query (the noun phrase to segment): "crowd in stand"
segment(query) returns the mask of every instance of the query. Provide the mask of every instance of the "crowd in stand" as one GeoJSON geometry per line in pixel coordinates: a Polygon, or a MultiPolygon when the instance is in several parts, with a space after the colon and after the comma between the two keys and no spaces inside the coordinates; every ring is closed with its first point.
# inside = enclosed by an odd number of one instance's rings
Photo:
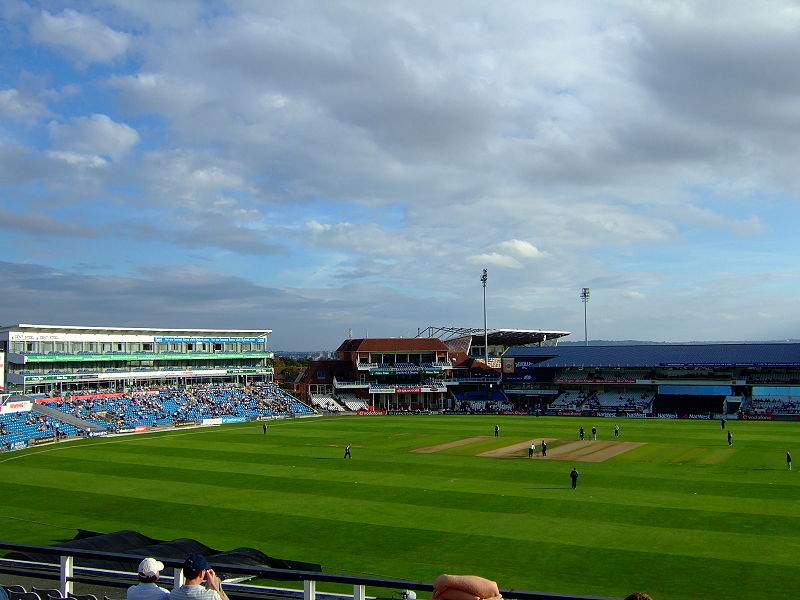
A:
{"type": "MultiPolygon", "coordinates": [[[[44,406],[64,414],[65,420],[70,421],[68,415],[94,425],[98,431],[117,432],[128,428],[167,426],[178,423],[197,422],[207,419],[232,417],[244,421],[261,417],[292,416],[310,414],[312,410],[273,383],[262,383],[243,388],[234,384],[194,385],[180,388],[176,387],[154,390],[138,390],[114,397],[70,398],[47,402],[44,406]]],[[[38,437],[56,437],[89,433],[58,418],[33,411],[0,415],[0,449],[9,450],[13,442],[25,442],[38,437]]]]}
{"type": "Polygon", "coordinates": [[[643,392],[592,392],[568,391],[562,393],[549,407],[555,409],[578,410],[617,410],[637,412],[645,412],[651,410],[655,397],[653,393],[643,392]]]}
{"type": "Polygon", "coordinates": [[[747,401],[742,408],[744,412],[756,414],[767,414],[765,413],[793,415],[800,414],[800,397],[788,396],[754,396],[747,401]]]}

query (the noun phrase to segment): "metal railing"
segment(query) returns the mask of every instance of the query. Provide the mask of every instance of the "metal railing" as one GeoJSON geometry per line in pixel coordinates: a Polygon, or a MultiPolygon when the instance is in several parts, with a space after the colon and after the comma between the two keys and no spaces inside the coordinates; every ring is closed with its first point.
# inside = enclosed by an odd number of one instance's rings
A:
{"type": "MultiPolygon", "coordinates": [[[[317,596],[342,599],[367,600],[366,587],[382,589],[409,590],[425,592],[433,592],[433,584],[399,579],[269,568],[256,566],[217,563],[210,559],[211,568],[229,577],[233,575],[277,581],[302,582],[302,589],[280,588],[224,581],[224,588],[230,597],[257,600],[278,595],[301,598],[305,600],[317,600],[317,596]],[[317,592],[318,582],[353,586],[353,594],[317,592]]],[[[64,598],[73,591],[73,584],[78,583],[118,588],[126,588],[138,582],[135,573],[131,572],[75,566],[75,558],[129,562],[138,563],[145,556],[61,547],[39,546],[0,542],[0,549],[58,557],[58,563],[47,563],[4,558],[0,558],[0,573],[24,577],[57,580],[59,590],[64,598]]],[[[532,600],[611,600],[603,597],[569,595],[515,590],[500,590],[505,599],[532,600]]],[[[183,585],[182,560],[156,557],[167,567],[174,567],[174,577],[162,576],[160,583],[171,584],[175,587],[183,585]]]]}

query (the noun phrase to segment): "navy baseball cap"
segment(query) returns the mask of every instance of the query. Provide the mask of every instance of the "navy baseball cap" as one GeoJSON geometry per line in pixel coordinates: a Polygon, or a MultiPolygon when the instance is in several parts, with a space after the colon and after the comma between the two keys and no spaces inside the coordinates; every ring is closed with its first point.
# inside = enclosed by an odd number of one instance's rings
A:
{"type": "Polygon", "coordinates": [[[210,565],[204,556],[198,553],[194,553],[187,556],[184,562],[183,568],[184,574],[196,574],[208,569],[210,569],[210,565]]]}

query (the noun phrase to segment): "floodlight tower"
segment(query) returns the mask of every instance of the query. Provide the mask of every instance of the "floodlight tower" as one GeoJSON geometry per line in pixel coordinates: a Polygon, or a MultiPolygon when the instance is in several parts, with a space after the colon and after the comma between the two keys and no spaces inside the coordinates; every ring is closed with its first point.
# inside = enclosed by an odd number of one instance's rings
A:
{"type": "Polygon", "coordinates": [[[486,287],[488,279],[488,272],[486,268],[484,268],[482,274],[481,279],[483,290],[483,305],[484,327],[484,349],[485,361],[488,366],[488,334],[487,323],[486,300],[486,287]]]}
{"type": "Polygon", "coordinates": [[[590,297],[590,288],[583,287],[580,293],[580,299],[584,304],[584,319],[585,341],[585,346],[588,346],[588,338],[587,315],[587,307],[590,297]]]}

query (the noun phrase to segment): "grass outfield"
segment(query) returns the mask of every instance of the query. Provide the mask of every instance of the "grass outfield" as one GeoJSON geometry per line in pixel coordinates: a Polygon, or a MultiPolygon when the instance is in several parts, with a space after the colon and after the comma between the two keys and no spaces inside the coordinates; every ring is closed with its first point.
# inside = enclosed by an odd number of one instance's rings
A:
{"type": "Polygon", "coordinates": [[[136,529],[155,538],[193,537],[220,550],[249,545],[275,556],[321,563],[327,571],[430,580],[442,572],[479,574],[497,580],[502,587],[556,592],[620,596],[641,588],[659,600],[691,598],[715,599],[795,597],[800,586],[800,473],[786,471],[785,449],[800,457],[800,423],[729,422],[735,445],[729,449],[718,422],[620,420],[622,440],[644,442],[641,446],[600,463],[531,459],[476,457],[478,453],[542,436],[573,442],[579,425],[599,425],[599,439],[610,439],[613,420],[568,418],[430,416],[426,417],[347,417],[274,422],[265,436],[255,423],[205,429],[82,441],[0,455],[0,483],[5,505],[0,518],[0,539],[23,543],[54,543],[72,536],[77,528],[105,531],[136,529]],[[433,453],[415,453],[410,450],[490,434],[497,421],[503,435],[433,453]],[[568,472],[574,464],[582,474],[576,492],[570,489],[568,472]],[[353,444],[353,460],[342,460],[342,448],[347,441],[353,444]]]}

